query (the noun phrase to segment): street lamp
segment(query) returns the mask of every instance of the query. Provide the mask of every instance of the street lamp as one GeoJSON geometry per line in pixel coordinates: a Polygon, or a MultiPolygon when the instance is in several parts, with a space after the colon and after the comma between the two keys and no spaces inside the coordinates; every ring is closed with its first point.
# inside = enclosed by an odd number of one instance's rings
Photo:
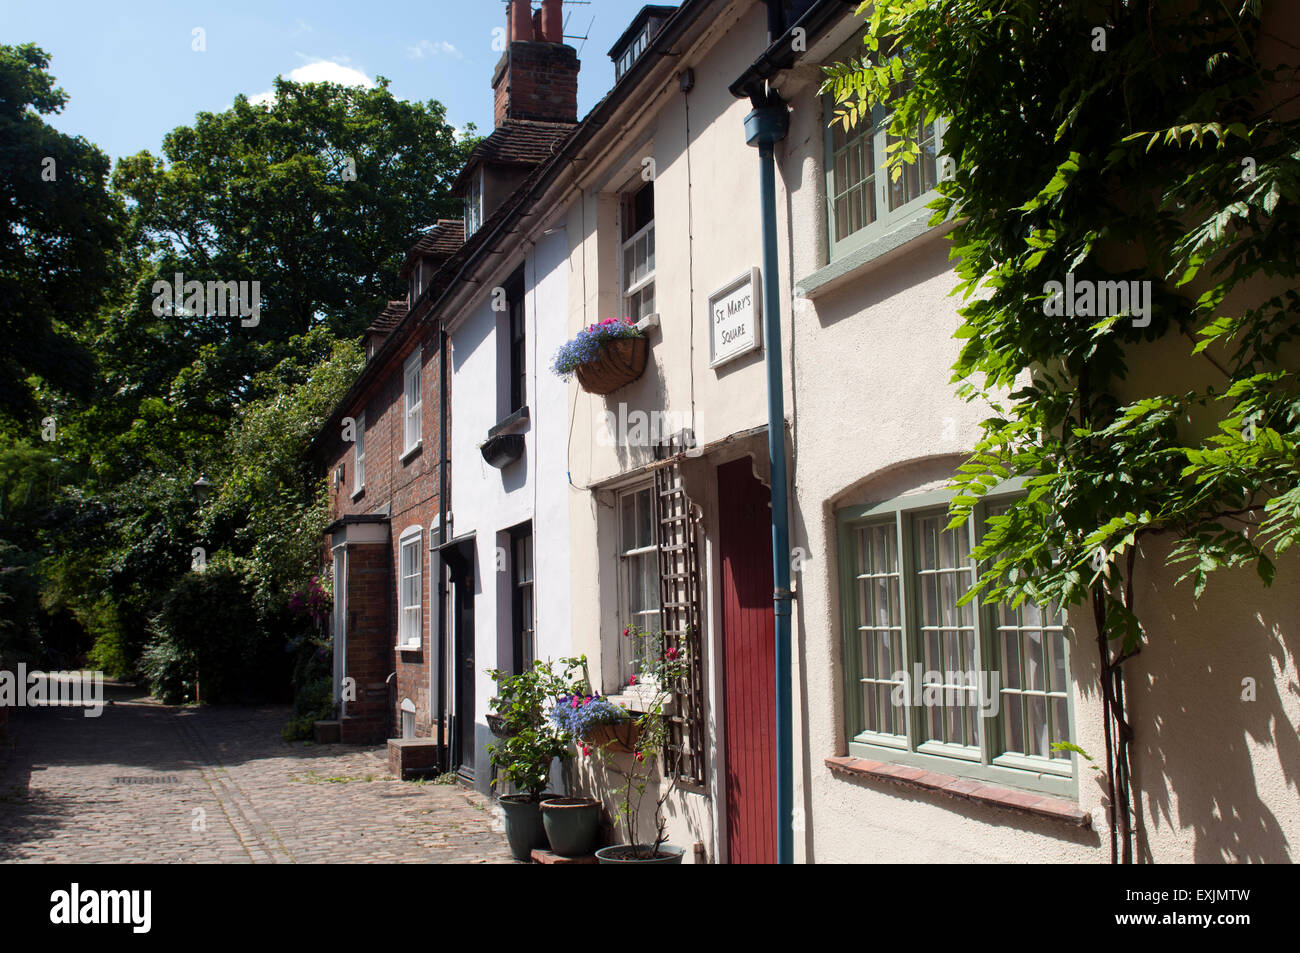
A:
{"type": "Polygon", "coordinates": [[[205,475],[201,474],[199,478],[193,483],[191,488],[194,498],[197,503],[202,504],[209,496],[212,489],[212,485],[207,479],[205,475]]]}

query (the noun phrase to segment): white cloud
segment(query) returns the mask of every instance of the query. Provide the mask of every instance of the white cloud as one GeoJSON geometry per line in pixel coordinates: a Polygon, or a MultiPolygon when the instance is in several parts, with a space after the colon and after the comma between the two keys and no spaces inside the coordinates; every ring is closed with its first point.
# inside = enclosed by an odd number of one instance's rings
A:
{"type": "Polygon", "coordinates": [[[416,46],[408,47],[406,51],[408,58],[420,59],[427,55],[431,57],[443,55],[450,56],[457,59],[464,59],[464,55],[452,44],[446,41],[432,42],[428,40],[421,40],[416,46]]]}
{"type": "MultiPolygon", "coordinates": [[[[327,82],[347,86],[359,86],[369,89],[377,85],[367,74],[360,70],[340,62],[317,59],[289,71],[286,78],[297,83],[314,83],[327,82]]],[[[274,102],[274,90],[268,90],[251,97],[250,102],[255,105],[274,102]]]]}

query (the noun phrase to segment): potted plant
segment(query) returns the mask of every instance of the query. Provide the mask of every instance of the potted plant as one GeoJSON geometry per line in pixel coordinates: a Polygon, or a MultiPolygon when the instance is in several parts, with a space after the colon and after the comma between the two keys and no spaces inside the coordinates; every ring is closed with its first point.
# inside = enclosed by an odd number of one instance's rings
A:
{"type": "MultiPolygon", "coordinates": [[[[589,754],[593,746],[610,743],[610,737],[603,733],[616,727],[626,729],[634,724],[627,711],[596,694],[581,691],[559,696],[550,710],[550,719],[562,736],[576,741],[583,752],[589,754]]],[[[601,803],[598,799],[569,797],[544,800],[541,805],[543,824],[552,851],[562,856],[581,856],[591,853],[597,842],[601,813],[601,803]]]]}
{"type": "Polygon", "coordinates": [[[507,837],[512,855],[519,860],[529,859],[532,849],[546,846],[547,842],[539,808],[550,777],[552,760],[569,757],[568,736],[559,731],[546,715],[558,692],[567,690],[572,683],[574,668],[583,663],[581,659],[562,659],[565,669],[558,676],[549,663],[538,660],[520,674],[510,675],[500,670],[492,670],[488,673],[498,685],[498,695],[491,700],[500,728],[499,740],[486,748],[498,775],[492,782],[495,787],[503,778],[510,783],[514,793],[500,796],[507,837]]]}
{"type": "Polygon", "coordinates": [[[669,737],[663,711],[671,699],[674,686],[687,675],[687,659],[684,651],[672,645],[665,645],[663,637],[629,625],[624,631],[625,637],[639,640],[642,644],[640,675],[631,677],[629,685],[640,686],[647,701],[642,712],[629,717],[637,728],[628,754],[619,753],[610,742],[596,746],[585,744],[582,753],[589,754],[594,750],[609,771],[623,780],[616,792],[618,819],[626,829],[629,843],[602,848],[596,852],[598,862],[606,864],[681,864],[683,849],[666,843],[666,818],[663,809],[677,782],[681,750],[665,757],[666,784],[661,781],[656,784],[651,830],[645,828],[642,808],[661,756],[666,754],[669,737]]]}
{"type": "Polygon", "coordinates": [[[552,364],[553,371],[566,380],[575,375],[583,389],[594,394],[607,395],[638,379],[645,370],[648,353],[647,340],[628,318],[609,318],[585,328],[558,350],[552,364]]]}

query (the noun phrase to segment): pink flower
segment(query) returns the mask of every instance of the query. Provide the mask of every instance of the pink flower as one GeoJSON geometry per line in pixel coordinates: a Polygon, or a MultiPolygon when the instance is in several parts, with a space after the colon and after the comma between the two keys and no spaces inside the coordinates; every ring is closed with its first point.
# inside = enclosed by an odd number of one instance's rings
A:
{"type": "Polygon", "coordinates": [[[638,762],[644,762],[644,757],[643,753],[638,751],[635,755],[635,760],[638,762]]]}
{"type": "Polygon", "coordinates": [[[584,756],[590,756],[590,747],[584,744],[581,749],[584,756]]]}
{"type": "Polygon", "coordinates": [[[674,660],[678,657],[678,652],[677,648],[673,647],[669,647],[666,651],[665,655],[668,660],[674,660]]]}
{"type": "Polygon", "coordinates": [[[592,701],[592,696],[585,696],[585,699],[583,703],[585,705],[590,704],[592,701]]]}
{"type": "Polygon", "coordinates": [[[575,709],[579,707],[581,703],[577,695],[571,697],[571,708],[575,709]]]}
{"type": "Polygon", "coordinates": [[[630,637],[631,633],[631,626],[629,625],[624,627],[623,634],[624,637],[630,637]]]}
{"type": "Polygon", "coordinates": [[[633,675],[629,677],[628,685],[633,686],[637,684],[637,675],[633,675]]]}

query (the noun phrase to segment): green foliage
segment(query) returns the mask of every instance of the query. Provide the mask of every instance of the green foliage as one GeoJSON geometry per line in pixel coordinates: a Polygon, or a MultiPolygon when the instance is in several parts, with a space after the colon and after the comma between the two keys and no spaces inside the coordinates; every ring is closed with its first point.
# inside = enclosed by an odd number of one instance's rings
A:
{"type": "Polygon", "coordinates": [[[516,676],[495,668],[487,673],[498,685],[497,694],[490,703],[503,725],[503,736],[486,748],[492,763],[517,792],[536,796],[544,792],[549,781],[552,760],[570,757],[569,738],[555,727],[547,718],[548,709],[560,695],[586,690],[586,679],[578,675],[585,670],[585,657],[559,659],[560,671],[555,671],[549,662],[538,660],[516,676]]]}
{"type": "Polygon", "coordinates": [[[667,821],[663,809],[679,778],[677,763],[665,763],[665,774],[669,783],[657,787],[653,802],[653,837],[641,836],[643,820],[642,807],[661,757],[669,752],[669,726],[663,714],[676,686],[682,684],[689,674],[689,662],[684,650],[670,644],[661,632],[651,632],[630,624],[623,630],[623,637],[636,642],[635,656],[641,660],[635,684],[648,694],[640,712],[631,715],[635,729],[635,740],[630,755],[615,753],[610,744],[599,746],[596,753],[611,772],[621,779],[621,783],[613,792],[618,808],[618,821],[624,825],[635,856],[655,857],[666,838],[667,821]]]}
{"type": "Polygon", "coordinates": [[[308,740],[313,739],[315,721],[335,718],[336,708],[333,692],[332,655],[332,640],[323,636],[318,631],[310,630],[291,642],[290,647],[294,654],[294,664],[292,678],[293,700],[293,714],[282,733],[285,741],[308,740]]]}
{"type": "Polygon", "coordinates": [[[48,72],[49,55],[31,43],[18,46],[0,45],[0,153],[5,171],[0,180],[0,334],[6,345],[0,351],[0,418],[31,425],[51,410],[39,400],[31,379],[34,375],[67,392],[84,396],[92,392],[94,357],[75,339],[75,333],[98,307],[113,273],[123,214],[120,202],[108,191],[109,158],[83,138],[61,134],[41,118],[61,111],[67,98],[48,72]]]}
{"type": "Polygon", "coordinates": [[[167,596],[153,625],[154,637],[145,649],[141,669],[154,694],[164,701],[204,701],[237,700],[248,695],[269,674],[264,670],[275,649],[262,630],[253,603],[252,586],[237,571],[226,565],[209,565],[204,571],[185,574],[167,596]]]}
{"type": "MultiPolygon", "coordinates": [[[[473,142],[458,142],[439,102],[414,103],[396,99],[383,78],[373,90],[329,84],[299,84],[277,78],[274,101],[254,105],[241,95],[224,113],[199,113],[192,125],[176,128],[162,141],[163,162],[146,152],[120,161],[113,182],[133,203],[132,228],[141,244],[157,250],[158,277],[170,280],[173,265],[182,265],[188,280],[260,280],[265,298],[256,338],[286,340],[323,322],[334,334],[351,337],[364,329],[395,291],[400,258],[419,228],[460,211],[448,190],[473,142]],[[181,260],[171,261],[173,249],[181,249],[181,260]]],[[[239,322],[210,316],[200,319],[201,334],[227,338],[239,322]]]]}
{"type": "MultiPolygon", "coordinates": [[[[57,440],[38,437],[40,419],[5,411],[0,393],[0,536],[18,548],[43,604],[21,627],[33,631],[33,651],[44,651],[53,620],[77,618],[93,659],[118,672],[136,667],[164,598],[194,566],[197,547],[210,566],[225,565],[249,584],[261,639],[283,643],[299,636],[300,624],[283,612],[286,595],[316,572],[328,500],[307,456],[311,438],[364,363],[354,338],[399,289],[398,264],[420,228],[459,209],[448,188],[473,140],[455,140],[441,104],[400,102],[383,83],[374,90],[277,82],[274,102],[256,106],[241,98],[225,113],[203,113],[165,138],[160,159],[145,153],[119,161],[107,189],[107,159],[101,169],[38,121],[34,113],[62,105],[38,50],[0,48],[0,134],[22,136],[17,155],[38,154],[0,185],[13,199],[0,214],[22,216],[32,229],[49,226],[50,246],[75,250],[80,272],[63,262],[0,258],[0,281],[17,325],[8,336],[20,346],[0,356],[0,391],[15,374],[36,407],[57,420],[57,440]],[[261,283],[261,322],[246,329],[236,316],[155,309],[154,282],[180,272],[189,280],[249,280],[261,283]],[[94,185],[105,198],[81,195],[77,242],[61,241],[47,201],[94,185]],[[34,263],[54,265],[57,340],[41,331],[41,312],[28,304],[48,293],[34,263]],[[203,473],[217,490],[203,507],[193,497],[192,484],[203,473]],[[58,158],[58,184],[40,182],[40,155],[58,158]],[[26,351],[29,345],[69,374],[47,373],[26,351]],[[86,243],[103,237],[121,238],[97,257],[86,243]],[[109,204],[111,229],[89,221],[109,204]]],[[[169,633],[154,645],[147,667],[163,682],[191,663],[169,633]]]]}
{"type": "MultiPolygon", "coordinates": [[[[962,472],[951,515],[960,520],[991,486],[1012,475],[1028,478],[1028,495],[993,522],[975,555],[987,562],[977,588],[986,598],[1072,605],[1100,596],[1095,610],[1107,635],[1131,653],[1143,637],[1128,595],[1133,551],[1145,535],[1166,534],[1198,597],[1213,570],[1254,563],[1265,583],[1273,577],[1271,557],[1293,545],[1300,531],[1300,392],[1295,345],[1300,319],[1295,281],[1300,218],[1300,155],[1296,123],[1277,107],[1296,70],[1256,59],[1260,6],[1200,0],[1114,5],[1074,0],[1050,5],[1024,0],[991,5],[977,0],[884,0],[871,6],[865,56],[829,70],[825,89],[837,98],[839,120],[851,124],[878,101],[892,109],[891,131],[906,139],[922,120],[948,117],[943,151],[956,162],[954,180],[940,184],[934,221],[956,218],[951,247],[960,279],[963,351],[953,373],[964,395],[992,407],[982,438],[962,472]],[[1071,272],[1080,280],[1152,280],[1153,304],[1149,327],[1121,315],[1055,319],[1044,314],[1045,284],[1071,272]],[[1177,389],[1147,369],[1151,360],[1186,370],[1177,389]],[[1098,28],[1105,30],[1106,52],[1094,51],[1098,28]]],[[[917,155],[913,144],[891,154],[895,175],[917,155]]]]}

